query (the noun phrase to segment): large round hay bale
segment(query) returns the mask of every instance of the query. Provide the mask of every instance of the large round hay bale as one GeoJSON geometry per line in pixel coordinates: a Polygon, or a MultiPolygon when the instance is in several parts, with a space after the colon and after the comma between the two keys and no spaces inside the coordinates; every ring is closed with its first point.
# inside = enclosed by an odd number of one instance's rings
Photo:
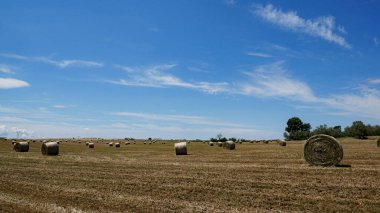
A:
{"type": "Polygon", "coordinates": [[[120,143],[115,143],[115,147],[118,148],[120,148],[120,143]]]}
{"type": "Polygon", "coordinates": [[[234,150],[236,145],[235,144],[233,141],[228,141],[226,142],[225,143],[224,147],[225,149],[234,150]]]}
{"type": "Polygon", "coordinates": [[[177,142],[179,143],[175,143],[174,146],[176,154],[177,155],[187,155],[187,143],[185,142],[177,142]]]}
{"type": "Polygon", "coordinates": [[[28,152],[29,150],[29,142],[16,142],[14,145],[13,149],[17,152],[28,152]]]}
{"type": "Polygon", "coordinates": [[[59,144],[56,142],[47,142],[42,144],[41,151],[43,155],[58,155],[59,153],[59,144]]]}
{"type": "Polygon", "coordinates": [[[220,148],[221,147],[223,146],[223,142],[217,142],[217,144],[220,148]]]}
{"type": "Polygon", "coordinates": [[[89,144],[89,142],[86,142],[85,145],[88,146],[89,144]]]}
{"type": "Polygon", "coordinates": [[[280,141],[277,143],[281,146],[287,146],[287,145],[286,141],[280,141]]]}
{"type": "Polygon", "coordinates": [[[310,137],[307,141],[304,148],[304,157],[307,162],[311,165],[324,166],[331,166],[338,165],[343,158],[343,149],[341,145],[338,140],[331,136],[321,134],[310,137]]]}
{"type": "Polygon", "coordinates": [[[111,142],[108,144],[111,148],[113,145],[113,143],[111,142]]]}
{"type": "Polygon", "coordinates": [[[209,142],[209,146],[214,146],[214,143],[213,142],[209,142]]]}
{"type": "Polygon", "coordinates": [[[380,138],[378,138],[377,141],[377,146],[380,147],[380,138]]]}
{"type": "Polygon", "coordinates": [[[94,148],[95,146],[95,144],[93,143],[89,143],[88,146],[88,148],[94,148]]]}

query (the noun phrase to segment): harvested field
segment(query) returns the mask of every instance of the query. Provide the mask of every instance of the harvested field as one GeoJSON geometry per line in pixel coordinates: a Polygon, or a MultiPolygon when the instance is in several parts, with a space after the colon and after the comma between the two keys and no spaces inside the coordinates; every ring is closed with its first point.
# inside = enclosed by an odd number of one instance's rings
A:
{"type": "Polygon", "coordinates": [[[41,142],[31,143],[29,152],[14,152],[12,144],[0,141],[0,212],[175,212],[292,212],[296,211],[319,212],[380,212],[380,150],[377,146],[376,139],[363,140],[349,139],[340,139],[345,154],[341,165],[351,165],[351,167],[324,167],[310,166],[303,158],[303,142],[288,142],[286,147],[282,147],[275,143],[249,143],[237,144],[234,152],[203,143],[195,142],[188,146],[188,155],[176,156],[173,150],[174,141],[166,141],[166,144],[158,143],[147,146],[142,141],[115,149],[110,149],[105,141],[100,140],[95,149],[89,149],[81,144],[68,141],[60,143],[60,152],[58,156],[43,156],[40,150],[41,142]]]}

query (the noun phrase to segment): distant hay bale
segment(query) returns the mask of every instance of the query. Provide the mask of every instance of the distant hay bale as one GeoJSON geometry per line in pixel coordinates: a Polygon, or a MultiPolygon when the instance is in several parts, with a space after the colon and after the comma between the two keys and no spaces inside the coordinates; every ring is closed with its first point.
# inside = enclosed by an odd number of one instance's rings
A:
{"type": "Polygon", "coordinates": [[[177,142],[179,143],[175,143],[174,146],[176,154],[177,155],[187,155],[187,143],[185,142],[177,142]]]}
{"type": "Polygon", "coordinates": [[[56,142],[47,142],[42,144],[41,151],[43,155],[58,155],[59,153],[59,144],[56,142]]]}
{"type": "Polygon", "coordinates": [[[113,145],[113,143],[111,142],[108,144],[111,148],[113,145]]]}
{"type": "Polygon", "coordinates": [[[217,142],[217,144],[220,148],[221,147],[223,146],[223,142],[217,142]]]}
{"type": "Polygon", "coordinates": [[[93,143],[89,143],[88,146],[88,148],[94,148],[95,146],[95,144],[93,143]]]}
{"type": "Polygon", "coordinates": [[[377,141],[377,146],[380,147],[380,138],[378,138],[377,141]]]}
{"type": "Polygon", "coordinates": [[[213,142],[209,142],[209,146],[214,146],[214,143],[213,142]]]}
{"type": "Polygon", "coordinates": [[[125,142],[125,145],[129,145],[131,143],[129,142],[125,142]]]}
{"type": "Polygon", "coordinates": [[[270,142],[266,140],[263,141],[264,144],[268,144],[270,142]]]}
{"type": "Polygon", "coordinates": [[[277,143],[281,146],[287,146],[287,145],[286,141],[280,141],[277,143]]]}
{"type": "Polygon", "coordinates": [[[118,148],[120,147],[120,143],[115,143],[115,147],[118,148]]]}
{"type": "Polygon", "coordinates": [[[14,145],[13,149],[17,152],[28,152],[29,150],[29,143],[27,142],[16,142],[14,145]]]}
{"type": "Polygon", "coordinates": [[[236,145],[235,144],[233,141],[228,141],[226,142],[225,143],[225,144],[223,148],[231,150],[234,150],[236,145]]]}
{"type": "Polygon", "coordinates": [[[310,137],[307,141],[304,148],[304,157],[307,162],[311,165],[324,166],[331,166],[338,165],[343,158],[343,149],[341,145],[338,140],[331,136],[321,134],[310,137]]]}
{"type": "Polygon", "coordinates": [[[85,145],[88,146],[89,144],[89,142],[86,142],[85,145]]]}

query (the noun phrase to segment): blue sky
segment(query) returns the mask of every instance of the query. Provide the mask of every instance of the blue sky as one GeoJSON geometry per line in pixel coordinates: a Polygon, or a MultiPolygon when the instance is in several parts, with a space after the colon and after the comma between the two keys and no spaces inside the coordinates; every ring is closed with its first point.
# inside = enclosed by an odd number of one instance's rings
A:
{"type": "Polygon", "coordinates": [[[380,29],[378,24],[380,7],[380,1],[372,0],[364,1],[241,1],[237,0],[189,1],[139,1],[135,0],[117,1],[4,1],[0,1],[0,135],[11,137],[56,137],[91,137],[122,138],[126,137],[145,138],[149,137],[170,138],[207,139],[221,133],[227,137],[254,139],[281,138],[288,118],[297,116],[314,127],[322,124],[347,126],[356,120],[361,120],[367,124],[380,124],[380,29]]]}

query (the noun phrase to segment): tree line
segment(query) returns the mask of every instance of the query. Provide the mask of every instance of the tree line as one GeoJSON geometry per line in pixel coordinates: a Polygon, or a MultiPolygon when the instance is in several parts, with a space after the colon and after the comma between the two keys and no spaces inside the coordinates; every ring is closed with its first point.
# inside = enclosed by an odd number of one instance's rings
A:
{"type": "Polygon", "coordinates": [[[330,127],[325,124],[318,126],[313,130],[311,130],[311,125],[308,123],[304,123],[300,118],[296,117],[292,117],[287,121],[287,125],[285,129],[284,136],[286,140],[302,140],[306,139],[311,136],[318,134],[324,134],[332,136],[337,138],[342,137],[352,137],[361,139],[365,139],[369,136],[380,136],[380,125],[366,125],[361,121],[354,121],[351,126],[347,126],[343,130],[341,126],[334,126],[330,127]]]}

